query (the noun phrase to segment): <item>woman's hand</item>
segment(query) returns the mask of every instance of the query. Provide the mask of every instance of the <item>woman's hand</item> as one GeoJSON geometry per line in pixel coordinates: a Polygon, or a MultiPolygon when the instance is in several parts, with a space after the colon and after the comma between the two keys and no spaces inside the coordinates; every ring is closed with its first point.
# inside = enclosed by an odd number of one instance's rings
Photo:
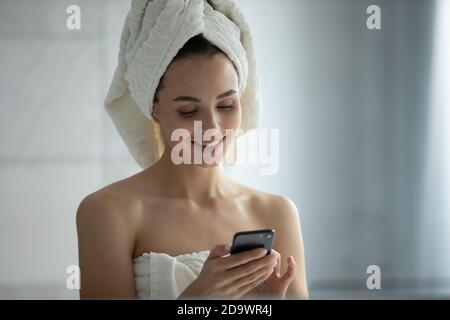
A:
{"type": "Polygon", "coordinates": [[[258,286],[253,289],[243,296],[244,299],[250,299],[257,298],[259,299],[263,296],[269,299],[284,299],[288,288],[293,279],[295,275],[296,265],[293,257],[289,256],[287,260],[288,268],[285,273],[281,277],[280,273],[281,263],[281,256],[276,250],[272,249],[270,255],[275,255],[277,259],[277,265],[275,269],[269,277],[264,282],[262,286],[258,286]]]}
{"type": "Polygon", "coordinates": [[[212,250],[207,258],[199,275],[181,294],[178,299],[203,297],[209,299],[215,298],[224,299],[239,299],[269,277],[272,273],[277,263],[277,255],[267,255],[267,250],[260,248],[225,256],[229,253],[230,245],[218,245],[212,250]]]}

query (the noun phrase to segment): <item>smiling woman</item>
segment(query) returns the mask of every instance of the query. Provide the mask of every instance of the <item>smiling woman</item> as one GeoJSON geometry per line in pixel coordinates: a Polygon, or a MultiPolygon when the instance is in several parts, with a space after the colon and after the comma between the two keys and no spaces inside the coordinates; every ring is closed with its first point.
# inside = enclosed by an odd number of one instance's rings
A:
{"type": "Polygon", "coordinates": [[[188,148],[214,149],[222,145],[227,153],[227,145],[237,139],[237,135],[228,133],[255,128],[259,121],[259,101],[257,73],[250,31],[240,12],[232,1],[186,1],[162,1],[133,1],[122,35],[119,63],[106,103],[107,110],[133,156],[143,168],[141,172],[106,186],[83,199],[77,211],[77,223],[81,277],[80,298],[182,299],[186,297],[239,299],[245,297],[308,298],[301,231],[296,206],[285,197],[254,190],[239,183],[226,174],[218,163],[177,164],[172,155],[177,143],[171,137],[180,128],[189,134],[188,148]],[[268,255],[257,249],[230,255],[229,246],[236,232],[255,229],[275,229],[280,236],[275,240],[272,253],[268,255]],[[211,141],[201,134],[201,141],[192,141],[198,121],[203,129],[220,133],[223,139],[211,141]]]}
{"type": "MultiPolygon", "coordinates": [[[[221,140],[225,135],[229,135],[227,142],[232,142],[234,139],[233,135],[239,131],[241,120],[241,107],[238,94],[239,82],[236,70],[227,56],[217,49],[213,50],[213,45],[200,34],[190,39],[177,55],[168,67],[157,91],[152,114],[153,119],[159,126],[167,150],[176,151],[170,153],[172,160],[177,150],[178,140],[174,141],[173,137],[180,129],[184,129],[187,134],[186,144],[182,150],[190,149],[194,145],[194,150],[188,154],[185,163],[198,163],[194,157],[197,150],[196,146],[200,146],[202,152],[207,151],[206,145],[214,142],[207,138],[209,132],[215,133],[217,141],[221,140]],[[200,130],[196,130],[196,124],[200,124],[200,130]]],[[[220,155],[226,153],[227,146],[223,145],[220,155]]],[[[199,165],[208,165],[206,162],[199,165]]]]}

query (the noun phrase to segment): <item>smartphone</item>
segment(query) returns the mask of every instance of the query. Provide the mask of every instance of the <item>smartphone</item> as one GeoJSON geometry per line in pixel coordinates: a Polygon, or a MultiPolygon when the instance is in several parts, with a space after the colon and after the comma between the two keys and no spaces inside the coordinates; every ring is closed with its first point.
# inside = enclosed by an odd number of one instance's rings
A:
{"type": "Polygon", "coordinates": [[[244,231],[236,233],[233,238],[232,246],[230,250],[230,254],[233,254],[249,250],[256,248],[265,248],[267,251],[267,255],[270,254],[272,248],[273,240],[275,234],[275,230],[271,229],[262,229],[260,230],[244,231]]]}

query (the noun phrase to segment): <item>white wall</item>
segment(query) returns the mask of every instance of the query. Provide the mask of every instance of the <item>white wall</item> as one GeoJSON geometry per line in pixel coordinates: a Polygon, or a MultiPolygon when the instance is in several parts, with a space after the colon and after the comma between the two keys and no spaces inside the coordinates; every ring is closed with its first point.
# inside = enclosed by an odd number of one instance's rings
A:
{"type": "Polygon", "coordinates": [[[124,19],[130,4],[126,1],[31,1],[27,0],[13,1],[0,1],[0,67],[2,76],[0,80],[0,200],[0,297],[12,298],[21,297],[67,298],[76,297],[76,293],[65,290],[66,267],[78,263],[75,217],[77,207],[82,198],[89,193],[118,178],[134,173],[139,168],[131,160],[102,108],[102,103],[116,62],[119,37],[124,19]],[[80,5],[82,12],[82,31],[70,31],[65,28],[66,9],[71,3],[80,5]]]}

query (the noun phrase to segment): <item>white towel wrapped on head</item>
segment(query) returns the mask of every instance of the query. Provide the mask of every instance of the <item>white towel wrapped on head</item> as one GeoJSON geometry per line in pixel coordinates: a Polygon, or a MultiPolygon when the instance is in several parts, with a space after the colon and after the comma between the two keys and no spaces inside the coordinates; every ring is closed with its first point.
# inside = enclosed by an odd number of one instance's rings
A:
{"type": "Polygon", "coordinates": [[[241,12],[231,0],[133,0],[122,31],[118,63],[105,103],[106,110],[133,157],[142,168],[146,168],[154,164],[160,157],[163,151],[163,146],[158,135],[156,122],[152,119],[153,99],[160,80],[169,65],[178,52],[190,38],[200,34],[225,53],[235,66],[238,73],[242,118],[241,129],[245,132],[259,125],[261,106],[256,62],[250,30],[241,12]]]}

